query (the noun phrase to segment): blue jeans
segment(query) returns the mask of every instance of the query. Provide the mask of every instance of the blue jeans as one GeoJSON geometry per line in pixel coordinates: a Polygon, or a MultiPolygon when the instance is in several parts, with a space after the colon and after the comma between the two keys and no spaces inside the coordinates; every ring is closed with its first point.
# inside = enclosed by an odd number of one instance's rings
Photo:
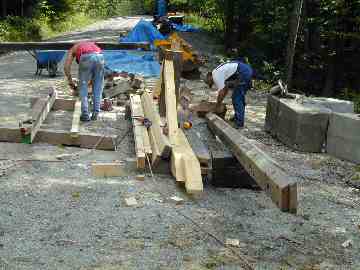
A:
{"type": "Polygon", "coordinates": [[[244,126],[245,116],[245,96],[250,87],[250,83],[241,83],[238,87],[234,89],[232,96],[232,102],[234,107],[235,113],[235,122],[237,126],[242,127],[244,126]]]}
{"type": "Polygon", "coordinates": [[[93,112],[100,112],[100,106],[103,89],[104,81],[104,58],[102,54],[90,53],[81,56],[79,66],[79,80],[81,103],[81,113],[83,117],[89,117],[88,100],[88,83],[91,79],[92,83],[93,97],[93,112]]]}

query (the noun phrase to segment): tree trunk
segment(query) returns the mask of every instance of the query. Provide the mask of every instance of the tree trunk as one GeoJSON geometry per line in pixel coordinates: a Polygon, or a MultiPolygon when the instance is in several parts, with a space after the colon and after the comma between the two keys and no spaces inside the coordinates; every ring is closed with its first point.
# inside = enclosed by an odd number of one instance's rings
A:
{"type": "Polygon", "coordinates": [[[287,83],[289,91],[292,87],[292,78],[294,59],[296,47],[296,44],[298,33],[301,17],[302,12],[303,0],[295,0],[293,12],[290,18],[289,25],[289,34],[287,52],[287,83]]]}
{"type": "Polygon", "coordinates": [[[329,97],[333,96],[336,78],[336,60],[337,56],[333,54],[336,54],[336,37],[332,37],[330,41],[329,51],[328,56],[328,61],[327,59],[328,65],[326,78],[325,85],[322,92],[322,96],[329,97]]]}
{"type": "Polygon", "coordinates": [[[8,0],[1,0],[1,11],[2,9],[1,15],[2,17],[6,17],[7,15],[7,5],[6,1],[8,0]]]}

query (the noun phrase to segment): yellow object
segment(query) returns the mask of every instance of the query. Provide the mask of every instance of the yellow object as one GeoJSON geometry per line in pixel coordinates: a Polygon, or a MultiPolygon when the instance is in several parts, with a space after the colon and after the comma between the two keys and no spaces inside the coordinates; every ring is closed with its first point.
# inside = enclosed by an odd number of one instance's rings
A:
{"type": "Polygon", "coordinates": [[[191,129],[192,127],[192,123],[187,121],[185,121],[183,125],[184,129],[191,129]]]}
{"type": "Polygon", "coordinates": [[[174,33],[169,36],[167,40],[155,40],[153,44],[157,47],[163,47],[166,49],[170,49],[181,50],[182,52],[183,57],[183,61],[190,61],[194,63],[198,63],[198,59],[197,55],[193,50],[191,45],[189,44],[176,33],[174,33]]]}

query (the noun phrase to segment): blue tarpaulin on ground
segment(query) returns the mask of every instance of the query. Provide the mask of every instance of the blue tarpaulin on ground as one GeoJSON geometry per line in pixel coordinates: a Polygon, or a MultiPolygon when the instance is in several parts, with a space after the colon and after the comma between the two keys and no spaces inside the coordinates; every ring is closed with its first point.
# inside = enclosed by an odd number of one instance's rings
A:
{"type": "Polygon", "coordinates": [[[151,22],[147,21],[146,21],[142,19],[136,25],[129,34],[125,37],[120,39],[120,42],[148,42],[152,44],[156,40],[161,40],[166,39],[151,22]]]}
{"type": "Polygon", "coordinates": [[[145,77],[160,77],[160,65],[156,59],[154,52],[132,51],[114,51],[108,50],[103,52],[105,60],[105,66],[107,71],[124,72],[132,73],[141,75],[145,77]]]}
{"type": "Polygon", "coordinates": [[[172,23],[172,26],[175,31],[182,32],[198,32],[200,31],[199,28],[197,28],[189,24],[178,24],[172,23]]]}

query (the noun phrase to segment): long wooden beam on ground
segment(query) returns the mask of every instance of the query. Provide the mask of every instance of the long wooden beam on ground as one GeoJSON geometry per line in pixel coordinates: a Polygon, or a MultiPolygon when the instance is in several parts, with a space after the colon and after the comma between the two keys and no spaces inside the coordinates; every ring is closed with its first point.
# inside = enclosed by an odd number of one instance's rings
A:
{"type": "Polygon", "coordinates": [[[175,134],[174,143],[172,150],[171,163],[171,172],[178,182],[184,182],[187,193],[192,194],[200,194],[203,190],[203,185],[201,173],[200,163],[193,151],[183,131],[184,130],[179,129],[175,134]]]}
{"type": "Polygon", "coordinates": [[[146,165],[146,156],[149,152],[148,145],[150,144],[149,142],[148,133],[146,127],[139,120],[144,118],[144,112],[142,107],[140,95],[130,95],[130,103],[132,122],[133,126],[133,130],[135,145],[135,150],[137,158],[137,169],[144,169],[146,165]]]}
{"type": "Polygon", "coordinates": [[[146,118],[150,120],[152,124],[148,130],[149,132],[150,142],[152,146],[152,162],[154,167],[160,161],[159,159],[160,157],[165,158],[169,158],[171,151],[171,145],[168,138],[163,134],[163,131],[160,125],[161,121],[159,113],[155,110],[155,106],[151,94],[145,91],[141,97],[142,104],[144,112],[146,118]]]}
{"type": "Polygon", "coordinates": [[[219,117],[212,113],[209,113],[206,117],[210,128],[229,148],[244,168],[254,179],[257,183],[272,199],[275,204],[283,211],[288,211],[294,213],[297,211],[297,183],[272,159],[249,140],[238,131],[232,127],[219,117]]]}
{"type": "Polygon", "coordinates": [[[39,99],[34,105],[31,112],[32,124],[30,128],[30,143],[32,143],[33,142],[35,137],[43,122],[47,117],[48,113],[50,112],[53,105],[56,99],[57,94],[55,90],[53,88],[46,99],[39,99]]]}
{"type": "Polygon", "coordinates": [[[168,131],[168,136],[171,144],[175,143],[176,134],[178,130],[178,125],[177,106],[176,97],[175,90],[176,92],[175,86],[174,65],[172,60],[165,59],[164,66],[164,72],[165,94],[166,112],[166,116],[168,131]]]}
{"type": "Polygon", "coordinates": [[[79,133],[80,124],[81,106],[81,101],[79,100],[77,100],[75,104],[74,113],[73,111],[72,127],[70,132],[72,137],[77,137],[79,133]]]}
{"type": "MultiPolygon", "coordinates": [[[[26,50],[67,50],[71,48],[75,44],[80,41],[74,42],[0,42],[0,50],[6,51],[7,50],[13,51],[26,50]]],[[[96,42],[97,45],[104,50],[132,50],[139,49],[150,50],[150,44],[147,42],[124,42],[120,43],[108,42],[96,42]]],[[[90,40],[83,40],[86,41],[92,41],[90,40]]]]}
{"type": "MultiPolygon", "coordinates": [[[[34,142],[48,143],[49,144],[58,145],[75,146],[83,148],[94,149],[96,145],[97,150],[115,150],[115,146],[116,136],[104,136],[99,134],[87,133],[79,133],[79,136],[75,138],[71,137],[70,131],[59,130],[41,129],[37,131],[37,135],[34,142]]],[[[20,143],[22,140],[19,128],[17,127],[12,127],[0,126],[0,141],[3,142],[20,143]]]]}
{"type": "MultiPolygon", "coordinates": [[[[75,104],[77,100],[76,99],[72,99],[56,98],[56,99],[52,107],[52,111],[74,111],[75,109],[75,104]]],[[[31,108],[32,108],[39,98],[37,97],[32,97],[31,99],[30,97],[30,102],[31,108]]]]}

